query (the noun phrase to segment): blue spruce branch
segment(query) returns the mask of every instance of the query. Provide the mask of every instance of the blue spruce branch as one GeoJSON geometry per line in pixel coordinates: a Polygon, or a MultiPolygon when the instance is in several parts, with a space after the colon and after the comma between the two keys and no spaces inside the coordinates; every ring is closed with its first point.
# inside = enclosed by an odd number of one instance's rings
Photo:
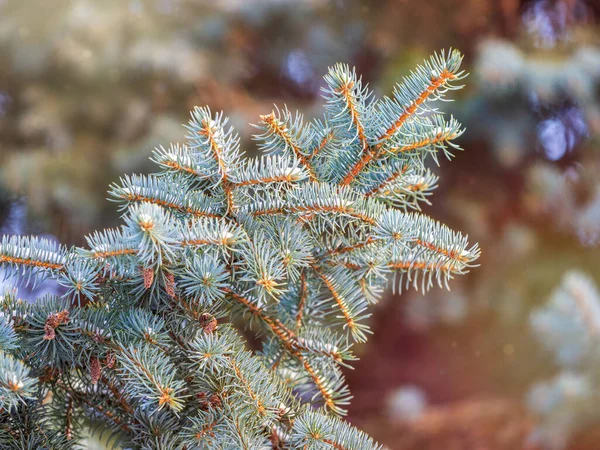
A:
{"type": "Polygon", "coordinates": [[[435,285],[445,286],[453,276],[468,272],[479,256],[479,248],[461,234],[417,212],[436,187],[438,178],[426,168],[429,160],[436,162],[439,151],[448,158],[463,127],[452,118],[446,120],[438,105],[463,77],[460,52],[436,54],[396,87],[392,98],[376,99],[352,68],[336,64],[325,78],[325,116],[307,124],[301,115],[283,108],[260,117],[255,138],[266,156],[244,159],[239,139],[222,113],[214,114],[207,108],[195,108],[187,127],[187,142],[155,150],[152,159],[161,170],[155,175],[128,175],[110,186],[109,195],[123,213],[123,226],[88,235],[86,248],[69,249],[34,237],[4,237],[0,245],[0,262],[9,272],[27,279],[55,278],[65,291],[61,297],[47,296],[30,305],[6,296],[0,304],[0,441],[26,439],[43,429],[46,440],[41,445],[72,449],[86,420],[113,433],[123,445],[138,448],[190,449],[217,448],[256,448],[361,450],[381,447],[336,416],[345,415],[351,396],[341,369],[355,359],[352,344],[368,340],[370,307],[378,301],[389,279],[426,290],[435,285]],[[243,324],[257,334],[263,346],[259,352],[250,351],[232,324],[243,324]],[[20,426],[31,419],[39,426],[35,432],[20,426]]]}

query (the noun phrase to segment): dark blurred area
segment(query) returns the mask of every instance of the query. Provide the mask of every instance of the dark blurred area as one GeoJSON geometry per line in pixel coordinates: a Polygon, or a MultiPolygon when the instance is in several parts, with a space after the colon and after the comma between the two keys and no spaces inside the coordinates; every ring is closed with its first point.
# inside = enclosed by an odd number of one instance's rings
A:
{"type": "Polygon", "coordinates": [[[481,266],[451,284],[451,291],[389,293],[372,315],[373,338],[357,350],[361,359],[347,374],[354,397],[348,418],[391,449],[495,450],[500,449],[599,449],[600,433],[600,357],[587,348],[600,349],[600,333],[595,333],[595,304],[600,305],[597,287],[600,282],[600,2],[593,0],[381,0],[377,1],[309,0],[0,0],[0,222],[5,233],[50,235],[67,244],[85,245],[84,236],[93,230],[120,224],[115,205],[105,200],[107,187],[124,173],[153,171],[149,158],[152,148],[182,140],[188,112],[195,105],[209,105],[213,111],[224,110],[241,135],[248,155],[256,154],[250,123],[271,110],[273,103],[302,111],[308,119],[320,113],[322,76],[338,60],[355,66],[378,96],[389,94],[394,84],[432,52],[453,47],[464,52],[468,86],[445,108],[463,122],[468,131],[459,140],[464,150],[436,169],[440,185],[425,212],[478,240],[482,249],[481,266]],[[582,319],[574,325],[560,315],[538,320],[534,313],[551,300],[568,306],[573,297],[573,316],[582,319]],[[553,327],[573,332],[567,336],[545,333],[553,327]]]}

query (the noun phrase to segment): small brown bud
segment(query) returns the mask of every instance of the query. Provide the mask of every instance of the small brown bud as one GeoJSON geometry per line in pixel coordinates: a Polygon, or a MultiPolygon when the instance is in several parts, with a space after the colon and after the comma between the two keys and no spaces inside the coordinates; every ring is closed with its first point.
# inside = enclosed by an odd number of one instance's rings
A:
{"type": "Polygon", "coordinates": [[[205,410],[208,408],[207,394],[204,392],[200,392],[196,394],[196,398],[197,398],[200,404],[200,409],[205,410]]]}
{"type": "Polygon", "coordinates": [[[216,408],[220,408],[222,405],[222,400],[218,395],[213,393],[209,394],[205,392],[200,392],[195,395],[200,404],[200,408],[203,410],[207,410],[209,407],[216,408]]]}
{"type": "Polygon", "coordinates": [[[174,298],[176,294],[175,289],[175,283],[174,276],[172,273],[168,272],[165,276],[165,289],[167,294],[172,298],[174,298]]]}
{"type": "Polygon", "coordinates": [[[116,360],[115,355],[111,352],[107,354],[106,359],[106,367],[110,369],[111,369],[114,367],[116,360]]]}
{"type": "Polygon", "coordinates": [[[210,406],[214,408],[219,408],[222,406],[222,402],[220,397],[219,396],[215,394],[211,394],[209,401],[210,406]]]}
{"type": "Polygon", "coordinates": [[[207,313],[202,313],[200,317],[200,324],[202,327],[205,333],[210,334],[211,334],[216,330],[217,326],[217,321],[211,314],[207,313]]]}
{"type": "Polygon", "coordinates": [[[47,318],[44,328],[45,334],[43,338],[45,340],[51,340],[55,339],[56,335],[55,330],[60,325],[68,323],[69,319],[69,310],[64,310],[59,312],[50,314],[47,318]]]}
{"type": "Polygon", "coordinates": [[[271,431],[270,438],[269,438],[273,449],[278,449],[282,448],[282,442],[275,428],[274,427],[271,431]]]}
{"type": "Polygon", "coordinates": [[[96,357],[92,357],[90,361],[90,377],[91,375],[92,384],[96,385],[101,376],[102,369],[101,366],[99,359],[96,357]]]}
{"type": "Polygon", "coordinates": [[[45,340],[53,340],[55,337],[55,328],[54,328],[49,324],[47,322],[44,328],[45,334],[43,338],[45,340]]]}
{"type": "Polygon", "coordinates": [[[154,272],[152,268],[143,268],[142,270],[144,285],[145,289],[149,289],[152,285],[154,280],[154,272]]]}

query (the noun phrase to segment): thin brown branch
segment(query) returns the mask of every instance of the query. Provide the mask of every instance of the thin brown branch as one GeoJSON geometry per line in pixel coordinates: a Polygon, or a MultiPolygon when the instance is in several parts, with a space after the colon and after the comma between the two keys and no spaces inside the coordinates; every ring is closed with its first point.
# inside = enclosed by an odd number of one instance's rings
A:
{"type": "Polygon", "coordinates": [[[203,128],[197,132],[200,135],[206,136],[208,140],[215,159],[217,163],[222,179],[222,186],[226,196],[226,199],[229,211],[234,211],[233,191],[233,187],[228,177],[226,164],[221,154],[222,152],[215,138],[214,133],[209,123],[203,122],[202,125],[203,128]]]}
{"type": "Polygon", "coordinates": [[[341,93],[345,100],[347,108],[351,116],[351,120],[353,124],[356,128],[358,137],[361,142],[363,149],[368,147],[364,128],[360,121],[359,114],[356,107],[355,100],[352,96],[352,90],[354,86],[354,82],[350,81],[350,82],[336,89],[336,93],[337,92],[341,93]]]}
{"type": "Polygon", "coordinates": [[[183,213],[189,214],[195,217],[201,217],[222,218],[222,216],[217,214],[201,211],[192,208],[188,206],[182,206],[176,203],[169,202],[165,201],[155,198],[144,196],[136,194],[128,194],[120,196],[121,198],[130,202],[139,202],[141,201],[154,204],[177,211],[183,213]]]}
{"type": "Polygon", "coordinates": [[[350,217],[358,219],[371,225],[376,223],[375,219],[357,211],[351,207],[335,205],[324,206],[318,205],[307,205],[303,206],[291,206],[284,208],[274,208],[254,211],[253,215],[257,216],[290,213],[304,213],[305,216],[311,216],[317,213],[337,213],[346,215],[350,217]]]}
{"type": "Polygon", "coordinates": [[[326,405],[332,409],[336,406],[333,398],[318,375],[304,356],[298,351],[301,347],[295,334],[281,323],[279,320],[272,318],[268,315],[259,307],[253,304],[246,298],[230,290],[229,291],[231,297],[249,309],[251,313],[255,315],[261,319],[282,342],[289,353],[301,362],[305,369],[312,379],[320,393],[326,405]]]}
{"type": "Polygon", "coordinates": [[[365,193],[365,197],[370,197],[376,195],[382,191],[390,184],[403,175],[407,171],[409,167],[408,165],[404,165],[401,169],[394,172],[384,180],[375,186],[365,193]]]}
{"type": "Polygon", "coordinates": [[[378,140],[379,143],[373,147],[368,147],[363,155],[355,165],[350,170],[341,182],[340,185],[349,185],[362,171],[371,161],[377,159],[382,153],[382,148],[384,144],[406,121],[406,120],[416,112],[419,106],[423,104],[429,97],[433,93],[440,87],[448,81],[456,77],[454,74],[445,69],[438,77],[433,77],[430,83],[427,87],[404,111],[398,118],[384,133],[378,140]]]}
{"type": "Polygon", "coordinates": [[[311,153],[308,158],[310,159],[314,157],[332,140],[334,136],[334,132],[332,131],[331,131],[321,139],[320,143],[315,147],[311,153]]]}
{"type": "Polygon", "coordinates": [[[297,330],[301,328],[303,315],[307,297],[307,292],[306,275],[304,269],[301,274],[300,281],[299,297],[298,310],[296,316],[296,322],[297,330]]]}
{"type": "Polygon", "coordinates": [[[46,262],[33,259],[29,258],[21,258],[2,255],[0,258],[0,264],[6,263],[39,268],[58,270],[62,270],[64,266],[63,264],[46,262]]]}
{"type": "Polygon", "coordinates": [[[274,111],[270,114],[260,116],[261,121],[267,125],[273,133],[280,137],[292,151],[301,163],[306,169],[309,175],[309,178],[314,181],[316,180],[316,175],[314,169],[310,163],[308,158],[303,154],[301,150],[289,134],[286,127],[281,124],[276,118],[274,111]]]}
{"type": "Polygon", "coordinates": [[[356,324],[349,311],[346,302],[342,297],[337,291],[331,280],[322,272],[318,266],[312,264],[312,268],[330,292],[334,300],[338,306],[344,317],[346,323],[351,330],[353,330],[356,328],[356,324]]]}

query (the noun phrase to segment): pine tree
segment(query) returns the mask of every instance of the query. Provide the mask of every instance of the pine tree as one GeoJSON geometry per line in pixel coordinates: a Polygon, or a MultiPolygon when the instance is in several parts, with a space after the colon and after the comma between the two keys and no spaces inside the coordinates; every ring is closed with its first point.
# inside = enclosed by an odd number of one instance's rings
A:
{"type": "Polygon", "coordinates": [[[87,421],[114,432],[121,446],[147,449],[300,449],[368,449],[381,447],[342,420],[351,396],[340,368],[353,360],[352,343],[367,340],[369,307],[380,298],[391,273],[397,285],[427,289],[468,271],[480,254],[477,245],[469,246],[466,238],[416,211],[435,186],[437,178],[425,167],[430,157],[437,162],[438,152],[449,158],[463,129],[453,118],[446,119],[437,106],[463,77],[459,51],[434,55],[394,89],[393,95],[377,101],[354,71],[339,63],[325,77],[325,116],[308,124],[285,107],[260,117],[256,139],[265,156],[253,160],[243,159],[238,138],[221,113],[214,114],[207,108],[195,108],[187,127],[187,143],[157,149],[151,159],[162,169],[158,174],[126,176],[110,187],[110,199],[120,204],[124,222],[120,228],[98,231],[87,237],[87,248],[67,248],[36,237],[5,236],[0,244],[0,262],[31,284],[50,276],[64,288],[63,297],[47,296],[30,305],[7,294],[2,301],[0,323],[0,443],[6,448],[72,449],[87,421]],[[251,351],[235,327],[237,323],[255,332],[261,350],[251,351]]]}

